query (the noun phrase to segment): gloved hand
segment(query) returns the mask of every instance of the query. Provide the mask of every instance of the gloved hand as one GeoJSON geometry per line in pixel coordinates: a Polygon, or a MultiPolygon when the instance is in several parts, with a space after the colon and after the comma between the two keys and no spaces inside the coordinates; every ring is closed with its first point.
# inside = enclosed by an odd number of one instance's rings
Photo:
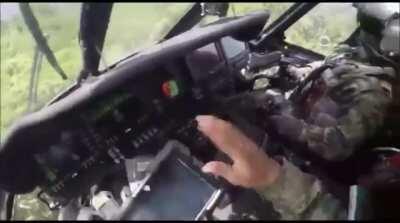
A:
{"type": "Polygon", "coordinates": [[[284,138],[294,142],[299,142],[301,141],[300,137],[305,125],[304,121],[301,120],[294,117],[290,115],[273,115],[268,118],[268,123],[278,135],[284,138]]]}

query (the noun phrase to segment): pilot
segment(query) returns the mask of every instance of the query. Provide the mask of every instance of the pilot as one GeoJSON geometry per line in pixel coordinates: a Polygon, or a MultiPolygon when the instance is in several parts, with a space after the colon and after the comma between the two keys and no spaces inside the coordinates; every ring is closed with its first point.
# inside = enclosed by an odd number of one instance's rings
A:
{"type": "MultiPolygon", "coordinates": [[[[327,58],[326,68],[319,77],[312,81],[301,96],[290,105],[287,101],[276,99],[284,106],[276,105],[282,108],[281,113],[271,117],[269,123],[273,125],[273,131],[277,131],[278,135],[297,145],[302,142],[314,153],[327,160],[337,161],[347,159],[368,138],[372,136],[383,124],[385,113],[392,100],[393,86],[399,79],[399,14],[390,11],[385,4],[368,5],[359,3],[355,5],[358,9],[358,17],[361,28],[355,33],[353,43],[360,47],[350,48],[345,53],[336,57],[327,58]]],[[[232,165],[219,161],[212,161],[203,166],[203,171],[226,179],[232,184],[254,189],[267,200],[271,201],[275,210],[281,214],[282,219],[357,219],[354,209],[332,194],[320,179],[303,171],[284,158],[270,157],[244,134],[231,124],[212,116],[197,116],[199,130],[209,137],[219,150],[227,154],[233,161],[232,165]]],[[[396,208],[400,193],[400,166],[397,165],[396,174],[374,173],[363,179],[376,179],[381,178],[391,179],[365,185],[372,194],[372,209],[379,218],[399,218],[396,208]]]]}
{"type": "MultiPolygon", "coordinates": [[[[374,206],[370,206],[375,213],[371,216],[360,216],[357,212],[368,210],[361,205],[357,205],[350,208],[327,190],[322,181],[312,175],[303,172],[297,167],[283,158],[275,157],[271,159],[268,155],[243,133],[229,122],[219,119],[213,116],[204,115],[202,116],[197,116],[198,128],[204,135],[208,137],[217,148],[229,156],[233,162],[229,164],[219,161],[212,161],[205,164],[202,168],[203,171],[223,178],[232,184],[256,190],[262,197],[271,202],[275,210],[280,213],[281,219],[288,220],[302,219],[319,220],[347,219],[378,218],[400,218],[397,208],[397,203],[400,198],[400,162],[397,162],[397,175],[393,175],[385,181],[375,181],[375,185],[369,187],[369,190],[374,192],[375,199],[374,206]]],[[[400,161],[400,156],[397,156],[397,161],[400,161]]],[[[371,175],[374,177],[379,175],[371,175]]]]}
{"type": "Polygon", "coordinates": [[[329,161],[341,161],[350,157],[368,139],[375,135],[383,125],[386,112],[393,100],[394,87],[399,80],[400,64],[399,35],[400,31],[399,18],[399,8],[393,7],[383,3],[357,3],[359,28],[347,42],[357,47],[349,47],[338,55],[327,58],[323,64],[326,69],[320,69],[320,75],[316,78],[310,80],[303,88],[296,91],[298,97],[294,97],[291,103],[294,112],[283,114],[276,114],[270,117],[269,124],[278,136],[296,146],[302,145],[317,156],[329,161]]]}

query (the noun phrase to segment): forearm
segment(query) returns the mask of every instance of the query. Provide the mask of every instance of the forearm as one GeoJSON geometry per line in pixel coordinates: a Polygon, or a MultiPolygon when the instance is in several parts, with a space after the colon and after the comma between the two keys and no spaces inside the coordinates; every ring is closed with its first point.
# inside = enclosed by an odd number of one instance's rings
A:
{"type": "MultiPolygon", "coordinates": [[[[328,160],[343,160],[347,158],[367,139],[371,137],[382,127],[386,111],[387,108],[390,102],[390,98],[388,98],[378,92],[373,93],[363,94],[359,99],[358,103],[354,105],[344,114],[339,118],[330,117],[331,121],[330,125],[324,125],[324,123],[318,119],[311,123],[302,122],[305,123],[299,140],[306,143],[309,150],[328,160]]],[[[326,114],[318,114],[320,115],[329,116],[326,114]]]]}
{"type": "Polygon", "coordinates": [[[258,193],[268,200],[271,201],[276,211],[278,211],[284,220],[297,219],[345,219],[346,213],[345,208],[341,207],[339,201],[330,194],[325,192],[324,191],[319,180],[313,176],[305,173],[286,160],[283,161],[280,175],[273,185],[268,186],[264,189],[257,190],[258,193]]]}

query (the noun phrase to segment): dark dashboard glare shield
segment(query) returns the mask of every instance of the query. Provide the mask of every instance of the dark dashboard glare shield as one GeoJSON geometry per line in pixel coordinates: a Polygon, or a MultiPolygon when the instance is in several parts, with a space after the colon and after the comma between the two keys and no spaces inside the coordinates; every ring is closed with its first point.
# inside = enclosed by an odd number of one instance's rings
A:
{"type": "Polygon", "coordinates": [[[187,61],[188,65],[193,73],[194,78],[195,77],[199,77],[199,80],[202,75],[208,74],[211,71],[222,61],[219,55],[215,44],[209,44],[205,46],[194,51],[187,56],[187,61]]]}

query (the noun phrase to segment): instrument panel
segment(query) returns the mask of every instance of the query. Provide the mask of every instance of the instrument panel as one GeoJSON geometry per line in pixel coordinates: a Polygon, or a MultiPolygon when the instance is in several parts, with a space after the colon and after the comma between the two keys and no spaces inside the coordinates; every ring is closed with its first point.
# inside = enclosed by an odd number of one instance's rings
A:
{"type": "MultiPolygon", "coordinates": [[[[80,108],[72,115],[67,117],[66,124],[59,131],[58,138],[43,152],[35,154],[34,158],[41,168],[44,178],[40,186],[43,190],[39,197],[45,202],[50,203],[46,197],[50,197],[58,205],[63,205],[71,198],[88,191],[92,185],[107,173],[107,169],[116,164],[122,163],[124,159],[146,154],[156,154],[168,140],[173,139],[180,141],[192,149],[192,155],[204,162],[212,159],[216,152],[211,143],[198,132],[194,117],[198,114],[209,114],[222,115],[216,96],[229,96],[235,92],[234,77],[224,52],[229,50],[223,48],[220,40],[193,51],[183,58],[179,58],[153,70],[132,83],[126,83],[111,93],[80,108]]],[[[241,56],[245,61],[248,57],[245,43],[232,39],[242,51],[236,54],[236,59],[241,56]]]]}

